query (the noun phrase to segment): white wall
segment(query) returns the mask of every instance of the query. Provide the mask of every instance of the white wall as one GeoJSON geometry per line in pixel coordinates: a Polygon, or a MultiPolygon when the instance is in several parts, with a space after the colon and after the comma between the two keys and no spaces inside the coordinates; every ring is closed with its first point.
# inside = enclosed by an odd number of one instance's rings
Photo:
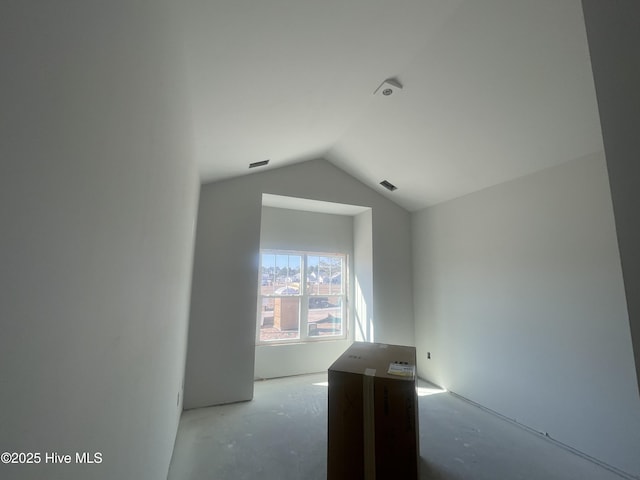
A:
{"type": "Polygon", "coordinates": [[[0,8],[0,55],[2,59],[0,139],[0,226],[0,451],[42,453],[40,465],[0,465],[1,479],[166,479],[181,409],[180,394],[185,363],[189,289],[198,187],[197,173],[190,155],[178,37],[179,21],[160,3],[120,1],[4,2],[0,8]],[[104,454],[100,465],[45,465],[44,452],[72,454],[77,451],[104,454]]]}
{"type": "Polygon", "coordinates": [[[637,395],[630,332],[605,163],[602,152],[423,210],[413,215],[414,293],[419,374],[423,377],[618,468],[640,475],[640,402],[637,395]]]}
{"type": "Polygon", "coordinates": [[[372,233],[372,213],[370,209],[359,214],[354,217],[354,286],[353,300],[354,312],[354,341],[376,342],[373,318],[373,256],[372,233]]]}
{"type": "Polygon", "coordinates": [[[278,208],[264,206],[261,213],[260,248],[267,249],[285,249],[316,252],[340,252],[351,256],[353,252],[353,215],[342,215],[278,208]]]}
{"type": "Polygon", "coordinates": [[[637,91],[640,80],[640,56],[638,50],[640,43],[640,30],[637,25],[640,14],[640,3],[635,0],[620,0],[613,2],[604,2],[596,0],[583,0],[583,7],[596,89],[617,229],[635,356],[636,374],[640,386],[640,225],[638,220],[640,209],[640,189],[637,184],[640,177],[640,134],[640,96],[637,91]]]}
{"type": "Polygon", "coordinates": [[[185,407],[189,408],[250,399],[253,391],[255,344],[258,261],[262,193],[372,207],[373,296],[370,310],[376,333],[375,341],[413,345],[413,308],[411,295],[410,218],[407,212],[324,160],[314,160],[233,179],[202,185],[201,190],[196,240],[185,392],[185,407]]]}
{"type": "MultiPolygon", "coordinates": [[[[353,286],[353,216],[321,213],[268,207],[262,207],[260,248],[333,253],[342,253],[349,256],[349,286],[353,286]]],[[[254,374],[255,378],[270,378],[326,371],[333,361],[344,352],[350,343],[349,339],[294,344],[264,345],[256,346],[255,370],[254,374]]],[[[353,313],[351,306],[352,294],[349,290],[349,330],[351,328],[353,313]]],[[[351,339],[353,333],[349,331],[351,339]]]]}

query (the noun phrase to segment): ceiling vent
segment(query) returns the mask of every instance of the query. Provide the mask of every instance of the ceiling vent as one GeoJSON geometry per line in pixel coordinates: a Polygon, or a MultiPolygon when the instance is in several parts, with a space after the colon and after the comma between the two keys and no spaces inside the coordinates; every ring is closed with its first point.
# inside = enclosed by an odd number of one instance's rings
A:
{"type": "Polygon", "coordinates": [[[268,159],[266,160],[250,163],[249,166],[250,169],[253,168],[265,166],[269,163],[270,160],[268,159]]]}
{"type": "Polygon", "coordinates": [[[403,87],[397,80],[393,78],[389,78],[382,83],[374,92],[374,95],[390,96],[397,93],[401,92],[403,87]]]}
{"type": "Polygon", "coordinates": [[[398,188],[397,187],[386,180],[384,180],[379,184],[381,185],[390,191],[394,191],[398,188]]]}

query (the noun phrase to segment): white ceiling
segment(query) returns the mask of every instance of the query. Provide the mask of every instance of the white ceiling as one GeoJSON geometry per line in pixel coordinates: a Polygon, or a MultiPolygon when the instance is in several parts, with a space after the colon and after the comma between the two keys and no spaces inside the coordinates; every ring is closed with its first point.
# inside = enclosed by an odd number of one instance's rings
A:
{"type": "Polygon", "coordinates": [[[223,179],[316,158],[323,157],[411,211],[602,150],[602,141],[580,0],[194,0],[188,15],[187,53],[195,134],[195,151],[203,181],[223,179]],[[386,78],[395,78],[404,86],[401,92],[388,97],[372,94],[386,78]],[[249,171],[248,163],[270,159],[270,166],[249,171]],[[391,194],[378,184],[385,178],[399,188],[391,194]]]}

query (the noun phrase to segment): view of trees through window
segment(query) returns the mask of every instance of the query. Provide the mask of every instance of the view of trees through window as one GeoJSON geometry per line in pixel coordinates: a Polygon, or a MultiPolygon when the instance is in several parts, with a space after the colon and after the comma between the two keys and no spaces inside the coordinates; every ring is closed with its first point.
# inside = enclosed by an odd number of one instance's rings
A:
{"type": "Polygon", "coordinates": [[[340,337],[345,335],[344,321],[346,317],[346,255],[297,252],[269,251],[261,251],[258,316],[258,343],[309,340],[340,337]]]}

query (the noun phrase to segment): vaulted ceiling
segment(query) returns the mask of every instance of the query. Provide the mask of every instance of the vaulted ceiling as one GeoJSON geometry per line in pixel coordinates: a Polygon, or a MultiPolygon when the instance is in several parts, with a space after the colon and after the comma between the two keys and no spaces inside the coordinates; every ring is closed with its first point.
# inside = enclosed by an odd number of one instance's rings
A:
{"type": "Polygon", "coordinates": [[[187,72],[189,76],[195,152],[203,182],[262,171],[248,169],[248,163],[270,159],[269,168],[322,157],[412,211],[602,150],[600,127],[580,0],[193,0],[187,13],[187,72]],[[388,77],[396,80],[403,88],[389,96],[373,93],[388,77]],[[378,184],[385,179],[399,188],[390,193],[378,184]]]}

